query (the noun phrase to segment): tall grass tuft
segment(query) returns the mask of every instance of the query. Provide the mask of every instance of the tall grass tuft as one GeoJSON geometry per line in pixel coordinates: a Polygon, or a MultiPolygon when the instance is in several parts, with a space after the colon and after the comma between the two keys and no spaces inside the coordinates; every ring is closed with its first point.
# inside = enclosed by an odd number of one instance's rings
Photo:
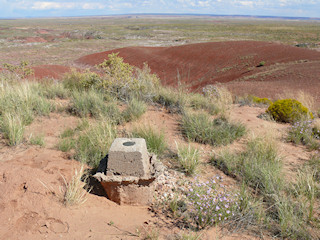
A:
{"type": "Polygon", "coordinates": [[[12,113],[6,112],[0,122],[0,129],[6,139],[8,139],[8,145],[10,146],[14,146],[20,144],[22,141],[25,127],[23,123],[23,120],[21,116],[15,113],[12,113]]]}
{"type": "Polygon", "coordinates": [[[199,159],[200,157],[200,153],[197,149],[190,146],[190,144],[187,146],[179,146],[176,142],[177,153],[178,157],[178,161],[181,167],[186,174],[190,175],[195,174],[200,163],[199,159]]]}
{"type": "Polygon", "coordinates": [[[201,113],[199,114],[185,114],[182,119],[181,125],[181,129],[183,134],[188,140],[211,145],[216,146],[228,144],[241,137],[246,133],[245,126],[239,123],[231,123],[223,118],[219,118],[212,121],[207,114],[201,113]]]}
{"type": "Polygon", "coordinates": [[[144,127],[136,128],[132,131],[132,135],[133,137],[137,137],[144,138],[146,141],[148,151],[154,153],[158,155],[162,155],[166,149],[167,147],[165,139],[165,134],[164,136],[163,132],[159,132],[153,129],[152,127],[148,126],[149,127],[144,127]]]}
{"type": "Polygon", "coordinates": [[[71,101],[70,111],[76,115],[82,117],[86,117],[90,116],[96,118],[98,118],[104,115],[106,111],[106,106],[104,102],[104,98],[102,94],[94,90],[89,90],[88,92],[74,91],[73,90],[71,101]]]}
{"type": "Polygon", "coordinates": [[[115,127],[107,121],[102,120],[94,124],[91,124],[88,129],[81,133],[76,141],[75,146],[75,158],[79,161],[87,164],[95,168],[99,165],[100,160],[107,154],[109,148],[110,148],[111,144],[116,137],[116,131],[115,127]]]}
{"type": "Polygon", "coordinates": [[[65,178],[61,175],[64,181],[64,189],[60,191],[63,191],[63,203],[67,206],[80,205],[86,202],[87,200],[87,196],[88,192],[84,188],[86,182],[88,178],[88,176],[84,174],[85,170],[84,165],[81,165],[80,169],[78,170],[76,169],[74,174],[69,182],[67,182],[65,178]]]}

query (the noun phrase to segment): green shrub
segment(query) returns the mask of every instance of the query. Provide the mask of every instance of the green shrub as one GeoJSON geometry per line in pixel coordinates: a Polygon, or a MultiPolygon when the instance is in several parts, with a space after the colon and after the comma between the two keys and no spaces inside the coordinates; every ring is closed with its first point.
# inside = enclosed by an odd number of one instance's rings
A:
{"type": "Polygon", "coordinates": [[[88,90],[97,86],[101,83],[101,79],[99,75],[93,72],[88,71],[84,72],[80,72],[72,69],[71,73],[67,73],[64,77],[63,82],[63,86],[68,89],[81,91],[82,90],[88,90]]]}
{"type": "Polygon", "coordinates": [[[142,101],[140,101],[134,98],[135,99],[130,100],[128,104],[127,108],[122,114],[123,117],[126,122],[132,121],[137,119],[141,117],[146,111],[147,109],[147,105],[142,101]]]}
{"type": "Polygon", "coordinates": [[[253,103],[257,104],[270,105],[272,104],[272,101],[270,99],[266,98],[260,98],[256,96],[249,96],[247,97],[251,99],[253,103]]]}
{"type": "Polygon", "coordinates": [[[241,124],[229,123],[225,118],[220,118],[213,120],[206,114],[201,113],[199,114],[185,114],[182,119],[181,127],[183,135],[189,140],[205,144],[210,144],[216,146],[228,144],[241,137],[245,134],[245,126],[241,124]]]}
{"type": "Polygon", "coordinates": [[[158,132],[149,126],[150,127],[137,128],[132,131],[132,133],[133,137],[144,138],[146,141],[148,151],[156,154],[160,156],[162,154],[163,154],[167,147],[166,144],[165,137],[163,133],[164,132],[158,132]]]}
{"type": "Polygon", "coordinates": [[[134,67],[123,61],[123,58],[119,57],[117,53],[113,53],[108,55],[108,59],[98,66],[105,72],[105,74],[98,86],[99,89],[103,89],[110,94],[117,97],[118,99],[125,100],[135,98],[146,100],[151,100],[154,94],[159,85],[159,80],[156,75],[150,73],[150,70],[146,64],[144,66],[142,70],[138,69],[135,71],[134,67]]]}
{"type": "Polygon", "coordinates": [[[307,118],[313,118],[313,116],[311,112],[299,102],[297,100],[291,99],[285,99],[281,100],[278,100],[271,104],[267,110],[268,113],[272,116],[274,120],[281,122],[290,123],[296,122],[302,119],[307,118]]]}

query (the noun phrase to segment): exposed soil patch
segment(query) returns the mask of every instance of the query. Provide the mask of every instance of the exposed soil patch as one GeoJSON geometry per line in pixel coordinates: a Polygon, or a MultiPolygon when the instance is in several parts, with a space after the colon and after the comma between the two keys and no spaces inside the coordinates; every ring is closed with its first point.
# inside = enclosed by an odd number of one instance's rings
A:
{"type": "Polygon", "coordinates": [[[66,73],[71,71],[71,68],[69,67],[64,66],[60,65],[40,65],[38,66],[33,66],[32,68],[34,71],[34,77],[38,79],[47,78],[52,78],[59,79],[66,73]]]}

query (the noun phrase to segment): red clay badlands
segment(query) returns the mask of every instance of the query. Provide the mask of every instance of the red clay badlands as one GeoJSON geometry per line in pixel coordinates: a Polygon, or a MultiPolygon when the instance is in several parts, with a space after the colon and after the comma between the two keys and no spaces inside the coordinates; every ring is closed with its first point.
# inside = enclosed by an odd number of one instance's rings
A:
{"type": "MultiPolygon", "coordinates": [[[[198,89],[208,84],[219,82],[224,83],[256,74],[264,71],[277,64],[290,64],[282,68],[285,75],[289,67],[290,71],[288,77],[295,75],[294,69],[296,64],[299,65],[299,73],[305,64],[320,61],[320,52],[289,46],[276,43],[251,41],[230,41],[228,42],[218,42],[200,43],[180,46],[168,47],[127,47],[89,55],[79,58],[75,63],[93,66],[104,61],[111,52],[119,52],[119,56],[123,57],[125,62],[138,67],[142,67],[144,62],[147,62],[152,71],[158,75],[164,84],[172,85],[176,85],[179,80],[187,84],[194,90],[198,89]]],[[[310,73],[305,73],[314,76],[320,76],[320,68],[310,73]]],[[[247,77],[246,81],[253,80],[247,77]]],[[[270,80],[265,77],[264,81],[270,80]]],[[[307,65],[305,70],[308,71],[307,65]]]]}

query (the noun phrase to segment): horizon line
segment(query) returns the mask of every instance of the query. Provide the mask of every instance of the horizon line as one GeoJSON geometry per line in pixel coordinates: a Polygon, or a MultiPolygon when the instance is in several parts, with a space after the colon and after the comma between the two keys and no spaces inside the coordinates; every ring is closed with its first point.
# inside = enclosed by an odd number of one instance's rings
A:
{"type": "Polygon", "coordinates": [[[320,20],[320,17],[301,17],[287,16],[265,15],[255,15],[233,14],[211,14],[189,13],[122,13],[121,14],[117,14],[95,15],[90,15],[68,16],[50,16],[52,17],[45,16],[41,16],[33,17],[29,16],[21,17],[14,17],[10,18],[6,17],[0,17],[0,20],[6,20],[27,19],[40,19],[38,18],[44,19],[65,18],[79,18],[100,17],[104,17],[125,16],[178,16],[199,16],[220,17],[230,17],[251,18],[273,19],[294,20],[320,20]]]}

